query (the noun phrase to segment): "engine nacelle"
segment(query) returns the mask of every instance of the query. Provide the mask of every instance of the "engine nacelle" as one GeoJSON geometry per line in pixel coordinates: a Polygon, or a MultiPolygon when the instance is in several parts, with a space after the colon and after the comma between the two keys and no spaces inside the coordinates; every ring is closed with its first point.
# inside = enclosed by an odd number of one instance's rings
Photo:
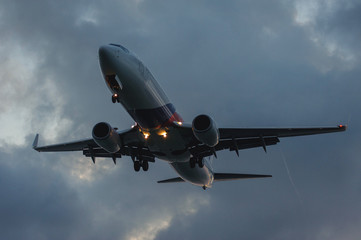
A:
{"type": "Polygon", "coordinates": [[[193,120],[192,124],[192,128],[194,136],[201,142],[210,147],[213,147],[218,144],[219,140],[219,132],[218,128],[217,128],[214,120],[210,117],[206,115],[199,115],[193,120]]]}
{"type": "Polygon", "coordinates": [[[92,134],[94,140],[99,146],[105,150],[110,153],[114,153],[120,150],[121,146],[121,142],[120,138],[118,134],[108,123],[104,122],[99,122],[101,123],[98,123],[93,127],[92,134]]]}

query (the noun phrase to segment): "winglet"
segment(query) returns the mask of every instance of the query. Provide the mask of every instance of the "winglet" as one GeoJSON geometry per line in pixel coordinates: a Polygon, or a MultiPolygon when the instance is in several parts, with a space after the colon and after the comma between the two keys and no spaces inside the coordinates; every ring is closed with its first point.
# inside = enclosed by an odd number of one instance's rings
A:
{"type": "Polygon", "coordinates": [[[38,142],[39,134],[36,134],[35,138],[32,145],[33,149],[37,150],[36,149],[38,145],[38,142]]]}

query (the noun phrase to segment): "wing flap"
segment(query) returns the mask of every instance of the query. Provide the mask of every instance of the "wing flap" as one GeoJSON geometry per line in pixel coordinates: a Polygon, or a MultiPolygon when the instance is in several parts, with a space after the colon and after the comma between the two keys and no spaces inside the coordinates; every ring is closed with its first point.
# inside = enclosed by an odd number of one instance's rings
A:
{"type": "MultiPolygon", "coordinates": [[[[279,140],[277,137],[267,137],[263,138],[257,137],[255,138],[238,139],[228,140],[230,139],[224,140],[220,140],[220,142],[214,148],[215,151],[219,151],[221,150],[228,149],[231,151],[235,151],[239,150],[266,146],[278,144],[279,140]]],[[[193,156],[201,157],[205,157],[210,156],[214,154],[213,149],[213,148],[207,146],[203,144],[204,145],[198,145],[190,149],[190,153],[191,152],[193,156]]]]}
{"type": "Polygon", "coordinates": [[[115,153],[110,153],[100,148],[89,150],[91,149],[85,149],[83,150],[83,154],[87,157],[94,157],[111,158],[115,157],[116,158],[120,158],[123,156],[135,156],[141,160],[145,160],[149,162],[155,162],[155,160],[154,156],[148,149],[142,148],[133,148],[126,146],[125,145],[122,149],[115,153]]]}

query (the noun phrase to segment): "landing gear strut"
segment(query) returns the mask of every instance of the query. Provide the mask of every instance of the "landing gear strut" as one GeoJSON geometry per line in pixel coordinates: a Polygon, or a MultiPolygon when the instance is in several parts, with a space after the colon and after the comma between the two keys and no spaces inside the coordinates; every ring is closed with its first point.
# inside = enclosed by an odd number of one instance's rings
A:
{"type": "Polygon", "coordinates": [[[204,162],[203,158],[199,158],[198,160],[198,164],[199,168],[203,168],[204,166],[204,162]]]}
{"type": "Polygon", "coordinates": [[[196,163],[196,159],[195,158],[191,158],[189,162],[190,162],[190,167],[193,168],[195,167],[196,163]]]}

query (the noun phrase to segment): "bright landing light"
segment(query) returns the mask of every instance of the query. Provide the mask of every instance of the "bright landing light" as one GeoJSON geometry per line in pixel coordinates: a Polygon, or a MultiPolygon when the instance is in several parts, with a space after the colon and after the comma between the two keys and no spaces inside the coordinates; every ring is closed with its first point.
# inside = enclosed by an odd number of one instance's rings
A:
{"type": "Polygon", "coordinates": [[[150,135],[149,133],[143,133],[145,139],[148,139],[150,135]]]}
{"type": "Polygon", "coordinates": [[[164,130],[162,130],[158,132],[158,135],[160,135],[164,137],[165,139],[167,136],[167,132],[164,130]]]}

